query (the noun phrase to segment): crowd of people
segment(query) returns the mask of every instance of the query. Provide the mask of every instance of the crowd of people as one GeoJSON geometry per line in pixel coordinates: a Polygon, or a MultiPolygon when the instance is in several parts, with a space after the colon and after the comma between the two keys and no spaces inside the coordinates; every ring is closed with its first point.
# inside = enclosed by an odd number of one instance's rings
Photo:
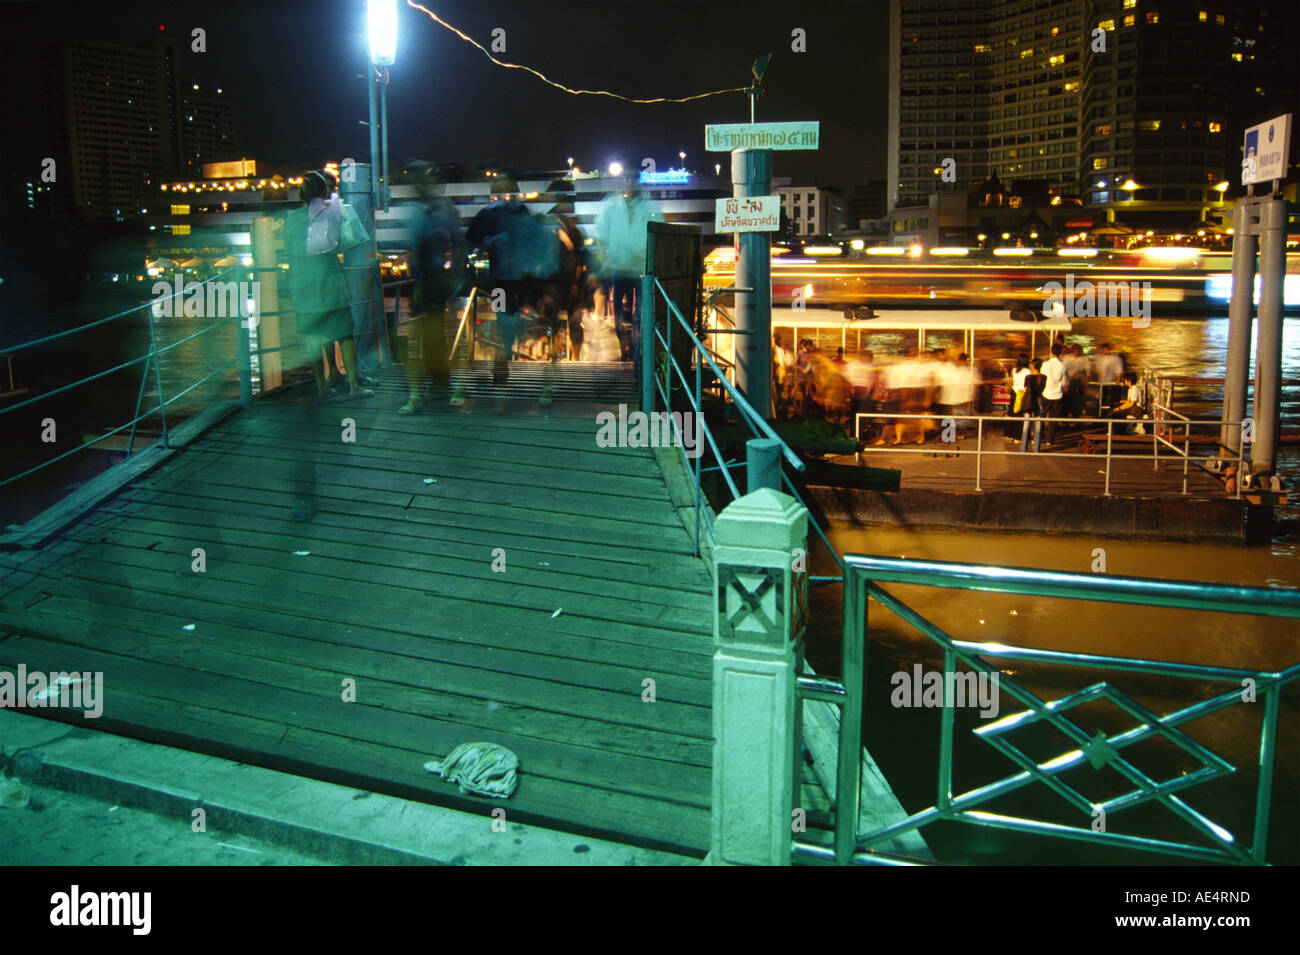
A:
{"type": "MultiPolygon", "coordinates": [[[[831,356],[806,337],[793,344],[779,333],[774,336],[773,363],[774,401],[779,418],[821,418],[874,445],[924,444],[931,435],[946,430],[956,437],[975,428],[975,422],[962,416],[1004,413],[1019,420],[1006,433],[1021,440],[1021,450],[1039,450],[1045,437],[1047,447],[1055,443],[1060,422],[1050,419],[1079,418],[1089,409],[1089,384],[1096,384],[1097,415],[1105,417],[1141,418],[1145,401],[1135,373],[1125,371],[1124,359],[1107,343],[1088,356],[1078,344],[1066,345],[1058,334],[1046,360],[1019,354],[1014,363],[991,357],[972,364],[969,355],[957,349],[937,348],[923,352],[913,345],[904,356],[879,361],[870,349],[846,360],[842,346],[831,356]],[[995,400],[993,386],[1000,385],[1008,397],[1001,405],[995,400]]],[[[1140,422],[1133,427],[1142,434],[1140,422]]]]}

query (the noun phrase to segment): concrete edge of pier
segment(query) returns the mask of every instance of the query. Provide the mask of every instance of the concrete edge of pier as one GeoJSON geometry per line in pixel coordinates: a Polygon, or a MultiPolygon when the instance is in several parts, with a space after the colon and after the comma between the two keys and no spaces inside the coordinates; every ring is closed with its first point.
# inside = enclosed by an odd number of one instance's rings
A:
{"type": "Polygon", "coordinates": [[[1076,535],[1135,536],[1156,539],[1243,541],[1250,506],[1245,500],[1165,497],[1157,498],[1045,493],[1039,490],[945,490],[905,487],[894,493],[847,488],[808,486],[809,502],[830,520],[914,527],[950,527],[1004,531],[1044,531],[1076,535]]]}
{"type": "Polygon", "coordinates": [[[499,803],[507,811],[506,831],[494,832],[489,807],[480,815],[397,798],[98,731],[69,727],[33,716],[0,709],[0,766],[23,781],[190,821],[196,808],[205,810],[207,828],[266,841],[340,865],[528,865],[633,866],[698,865],[698,859],[508,821],[509,799],[499,803]]]}

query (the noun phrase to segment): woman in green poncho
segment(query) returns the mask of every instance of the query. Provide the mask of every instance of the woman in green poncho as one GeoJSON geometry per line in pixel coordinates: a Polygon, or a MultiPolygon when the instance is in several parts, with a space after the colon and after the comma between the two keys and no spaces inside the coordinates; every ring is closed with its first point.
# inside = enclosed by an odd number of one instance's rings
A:
{"type": "Polygon", "coordinates": [[[297,328],[305,343],[321,397],[328,397],[331,393],[321,361],[322,346],[330,353],[335,340],[340,344],[351,397],[371,397],[373,393],[359,385],[350,298],[339,254],[365,242],[366,237],[353,211],[334,194],[335,180],[329,173],[313,170],[304,175],[300,195],[304,206],[288,213],[284,221],[284,242],[289,265],[289,283],[296,313],[297,328]]]}

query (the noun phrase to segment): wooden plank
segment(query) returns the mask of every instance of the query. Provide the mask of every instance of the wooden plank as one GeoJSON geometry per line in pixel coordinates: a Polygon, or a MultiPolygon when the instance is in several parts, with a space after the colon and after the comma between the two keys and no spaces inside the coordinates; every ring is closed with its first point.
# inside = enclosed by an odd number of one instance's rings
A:
{"type": "Polygon", "coordinates": [[[462,726],[439,715],[407,713],[366,702],[370,684],[359,687],[357,703],[342,703],[339,678],[324,673],[313,693],[301,679],[295,687],[262,683],[263,676],[201,671],[43,639],[41,635],[22,628],[23,638],[7,640],[0,654],[20,657],[30,670],[102,672],[108,710],[112,705],[113,690],[120,687],[156,698],[241,714],[275,712],[283,724],[391,747],[406,748],[414,741],[429,754],[444,755],[461,743],[478,740],[504,745],[517,755],[531,780],[551,779],[687,805],[708,806],[710,795],[710,770],[678,763],[609,753],[600,749],[520,736],[497,728],[462,726]]]}
{"type": "MultiPolygon", "coordinates": [[[[145,571],[134,578],[139,581],[155,573],[186,576],[194,589],[221,581],[277,591],[299,591],[329,598],[347,597],[374,606],[375,611],[401,606],[414,615],[426,611],[443,599],[482,605],[478,612],[485,612],[490,605],[523,608],[550,616],[559,611],[564,614],[631,626],[652,627],[678,634],[703,634],[713,618],[703,595],[680,595],[668,589],[635,597],[612,596],[558,588],[578,585],[555,580],[550,586],[540,577],[530,584],[507,578],[523,573],[476,577],[435,570],[386,569],[350,561],[345,557],[312,552],[313,562],[339,561],[338,575],[318,577],[304,566],[305,559],[286,550],[277,562],[263,561],[253,549],[228,561],[209,557],[207,573],[190,573],[190,548],[174,553],[138,549],[105,541],[95,543],[95,561],[145,571]]],[[[316,542],[307,539],[302,542],[309,551],[316,542]]],[[[416,555],[409,559],[417,564],[426,558],[416,555]]],[[[491,575],[490,564],[484,561],[484,574],[491,575]]]]}
{"type": "MultiPolygon", "coordinates": [[[[94,721],[93,728],[349,786],[484,815],[504,803],[483,797],[465,796],[421,769],[412,771],[427,754],[354,740],[253,717],[155,698],[119,687],[114,692],[113,714],[94,721]]],[[[533,780],[525,800],[518,795],[503,804],[513,820],[657,848],[702,856],[709,846],[709,811],[571,784],[533,780]]],[[[53,709],[28,711],[33,715],[76,726],[88,725],[79,712],[53,709]]],[[[0,644],[0,663],[6,662],[0,644]]]]}
{"type": "MultiPolygon", "coordinates": [[[[193,632],[181,628],[197,618],[115,606],[109,631],[102,630],[106,608],[77,598],[55,595],[29,611],[0,611],[0,626],[33,629],[67,643],[194,668],[233,672],[227,665],[213,665],[213,659],[237,654],[275,671],[288,665],[326,674],[336,682],[338,672],[384,685],[394,699],[416,687],[418,696],[396,708],[419,713],[431,707],[465,725],[495,725],[523,735],[554,739],[693,765],[711,765],[710,701],[687,701],[700,707],[699,711],[677,710],[681,724],[666,730],[648,726],[643,720],[619,723],[598,706],[594,715],[487,700],[471,678],[467,694],[444,678],[445,671],[460,679],[456,670],[435,665],[457,662],[447,657],[443,648],[379,649],[380,640],[304,638],[269,629],[199,620],[193,632]],[[479,723],[490,715],[493,724],[479,723]]],[[[661,675],[667,692],[679,700],[680,677],[661,675]]],[[[279,672],[279,685],[296,686],[298,669],[279,672]]],[[[560,683],[563,677],[539,672],[534,677],[560,683]]]]}

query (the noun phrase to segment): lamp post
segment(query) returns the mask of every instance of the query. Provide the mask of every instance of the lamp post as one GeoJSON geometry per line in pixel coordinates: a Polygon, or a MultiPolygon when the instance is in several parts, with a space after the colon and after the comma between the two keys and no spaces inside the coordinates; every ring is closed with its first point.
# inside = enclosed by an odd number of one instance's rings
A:
{"type": "Polygon", "coordinates": [[[375,207],[388,211],[390,196],[388,171],[387,82],[386,70],[381,78],[377,68],[394,65],[397,39],[397,0],[367,0],[367,16],[371,78],[369,102],[370,114],[371,161],[378,174],[373,179],[375,207]],[[382,148],[377,140],[382,128],[382,148]]]}

